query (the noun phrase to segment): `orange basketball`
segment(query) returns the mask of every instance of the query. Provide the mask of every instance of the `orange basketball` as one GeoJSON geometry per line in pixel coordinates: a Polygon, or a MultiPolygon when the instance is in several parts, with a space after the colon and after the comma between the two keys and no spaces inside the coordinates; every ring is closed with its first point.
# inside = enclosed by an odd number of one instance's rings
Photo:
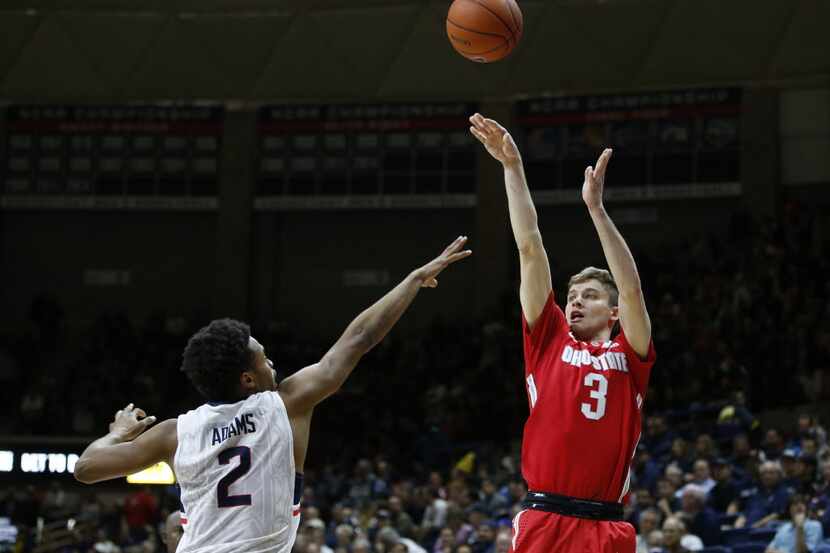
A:
{"type": "Polygon", "coordinates": [[[476,62],[487,63],[497,61],[507,56],[520,41],[523,29],[523,16],[515,0],[454,0],[447,15],[446,26],[447,34],[454,49],[466,58],[476,62]]]}

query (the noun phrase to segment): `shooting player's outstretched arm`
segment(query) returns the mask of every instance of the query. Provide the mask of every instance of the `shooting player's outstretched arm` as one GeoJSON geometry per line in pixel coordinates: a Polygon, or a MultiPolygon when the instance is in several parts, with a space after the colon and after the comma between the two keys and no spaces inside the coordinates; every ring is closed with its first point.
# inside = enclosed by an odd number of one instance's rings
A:
{"type": "Polygon", "coordinates": [[[525,318],[531,327],[540,315],[552,290],[549,262],[538,226],[537,215],[528,186],[520,153],[511,135],[496,121],[475,114],[470,118],[472,134],[483,143],[488,152],[503,165],[510,220],[513,233],[519,252],[521,277],[520,300],[525,318]]]}
{"type": "Polygon", "coordinates": [[[318,363],[308,366],[282,381],[278,389],[291,418],[310,412],[315,405],[338,390],[355,367],[360,358],[382,340],[408,307],[422,287],[436,288],[438,274],[451,264],[470,255],[471,251],[462,249],[467,239],[463,235],[450,244],[437,258],[410,273],[402,282],[354,319],[337,341],[318,363]]]}
{"type": "Polygon", "coordinates": [[[651,322],[646,307],[637,268],[632,254],[625,241],[604,208],[603,197],[605,173],[612,154],[612,149],[606,149],[599,158],[595,167],[586,168],[582,196],[598,234],[607,263],[619,290],[619,313],[620,323],[627,339],[634,351],[643,358],[647,357],[651,336],[651,322]]]}

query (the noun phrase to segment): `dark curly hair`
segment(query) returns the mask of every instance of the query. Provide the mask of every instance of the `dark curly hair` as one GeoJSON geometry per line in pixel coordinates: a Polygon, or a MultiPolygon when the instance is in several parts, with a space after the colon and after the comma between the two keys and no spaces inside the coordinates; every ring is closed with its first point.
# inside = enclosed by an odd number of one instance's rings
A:
{"type": "Polygon", "coordinates": [[[208,326],[202,328],[190,338],[183,354],[182,370],[201,394],[209,401],[239,401],[239,375],[252,367],[253,355],[249,348],[250,328],[246,323],[226,318],[212,321],[208,326]]]}

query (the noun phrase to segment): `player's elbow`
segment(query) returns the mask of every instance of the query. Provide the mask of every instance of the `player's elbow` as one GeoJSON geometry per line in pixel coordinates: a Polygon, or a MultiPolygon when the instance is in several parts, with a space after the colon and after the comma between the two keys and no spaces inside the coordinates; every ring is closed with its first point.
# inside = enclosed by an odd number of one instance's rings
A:
{"type": "Polygon", "coordinates": [[[342,350],[344,357],[349,358],[356,357],[358,358],[367,353],[379,342],[379,339],[373,336],[372,332],[364,326],[355,329],[349,334],[343,344],[342,350]]]}
{"type": "Polygon", "coordinates": [[[541,235],[538,229],[537,229],[521,237],[517,237],[517,247],[522,258],[533,258],[542,255],[544,252],[544,246],[541,235]]]}
{"type": "Polygon", "coordinates": [[[87,459],[82,458],[77,461],[75,465],[73,474],[75,479],[79,482],[86,484],[92,484],[97,481],[92,473],[94,472],[87,459]]]}
{"type": "Polygon", "coordinates": [[[631,305],[635,304],[639,304],[644,301],[644,298],[639,278],[636,274],[632,280],[633,281],[623,285],[618,282],[619,290],[619,297],[621,302],[631,305]]]}

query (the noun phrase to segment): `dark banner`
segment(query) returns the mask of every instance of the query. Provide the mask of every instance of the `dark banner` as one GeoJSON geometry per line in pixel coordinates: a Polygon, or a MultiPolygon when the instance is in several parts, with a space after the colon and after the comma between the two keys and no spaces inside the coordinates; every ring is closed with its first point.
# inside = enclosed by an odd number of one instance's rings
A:
{"type": "Polygon", "coordinates": [[[740,127],[742,90],[735,88],[722,88],[530,99],[517,103],[516,112],[521,146],[526,153],[525,160],[530,177],[552,189],[580,187],[585,166],[594,162],[603,148],[610,147],[616,150],[611,170],[616,180],[635,187],[652,187],[726,183],[729,190],[734,190],[733,183],[740,183],[740,127]]]}
{"type": "Polygon", "coordinates": [[[526,126],[545,126],[563,124],[695,117],[713,115],[737,115],[740,111],[742,91],[736,87],[727,89],[703,89],[626,94],[532,99],[519,102],[516,107],[519,124],[526,126]]]}
{"type": "Polygon", "coordinates": [[[103,133],[180,134],[221,134],[225,108],[218,106],[197,107],[193,106],[59,106],[34,105],[32,106],[10,106],[7,111],[7,129],[12,132],[59,133],[103,133]]]}
{"type": "Polygon", "coordinates": [[[461,129],[469,126],[468,117],[476,111],[478,105],[471,103],[437,103],[433,104],[355,104],[333,105],[289,105],[267,106],[260,109],[258,119],[260,132],[264,134],[273,134],[299,132],[400,131],[426,129],[444,130],[461,129]]]}

